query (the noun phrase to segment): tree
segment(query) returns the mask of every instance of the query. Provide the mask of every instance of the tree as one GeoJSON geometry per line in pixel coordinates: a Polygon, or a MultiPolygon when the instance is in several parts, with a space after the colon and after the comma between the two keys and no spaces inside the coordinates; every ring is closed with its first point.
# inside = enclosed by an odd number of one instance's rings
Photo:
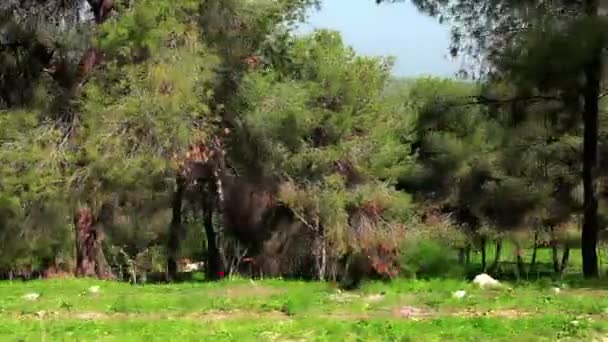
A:
{"type": "MultiPolygon", "coordinates": [[[[400,223],[409,218],[408,194],[395,192],[383,182],[395,184],[398,170],[409,166],[409,160],[399,141],[405,123],[398,120],[405,110],[397,102],[389,101],[383,92],[388,82],[391,60],[359,56],[349,47],[344,45],[339,33],[321,30],[302,38],[283,36],[286,41],[272,43],[284,47],[282,56],[268,62],[265,68],[247,74],[239,89],[239,101],[235,104],[247,136],[236,146],[244,157],[240,162],[255,161],[279,188],[270,192],[271,196],[290,211],[295,221],[304,224],[288,236],[286,244],[296,238],[300,241],[297,248],[283,249],[297,254],[290,258],[277,254],[276,260],[300,260],[299,264],[313,263],[305,272],[318,278],[336,278],[335,272],[327,273],[332,269],[340,270],[339,260],[345,256],[374,254],[376,246],[399,241],[391,235],[401,232],[400,223]]],[[[369,258],[375,262],[371,268],[386,276],[393,275],[394,266],[379,254],[369,258]]],[[[279,228],[267,234],[280,234],[279,228]]]]}
{"type": "Polygon", "coordinates": [[[586,277],[598,276],[597,256],[598,214],[597,182],[598,108],[602,70],[601,52],[605,41],[605,18],[599,15],[599,1],[587,0],[580,2],[552,2],[474,1],[462,0],[453,2],[428,0],[417,0],[413,2],[423,11],[433,16],[438,16],[440,21],[447,20],[454,24],[452,54],[465,53],[478,57],[486,63],[482,71],[494,78],[507,77],[523,90],[521,98],[530,98],[540,94],[565,95],[568,88],[575,89],[585,102],[579,110],[584,124],[584,144],[582,175],[584,186],[584,221],[582,230],[583,272],[586,277]],[[585,78],[582,84],[577,83],[580,76],[585,78]],[[557,50],[565,53],[556,54],[557,50]]]}
{"type": "MultiPolygon", "coordinates": [[[[257,60],[256,54],[269,35],[275,31],[279,25],[291,23],[301,17],[304,10],[317,1],[303,0],[289,0],[274,2],[251,3],[246,1],[219,1],[211,0],[202,2],[199,10],[198,23],[201,28],[201,37],[220,58],[219,64],[214,71],[217,77],[210,84],[213,89],[212,96],[208,102],[208,107],[214,119],[205,122],[212,133],[193,145],[189,151],[191,155],[204,151],[216,153],[216,157],[221,154],[221,160],[202,161],[184,157],[186,164],[194,162],[198,167],[206,170],[203,175],[188,171],[177,177],[178,188],[175,192],[174,205],[179,206],[181,202],[180,198],[186,188],[195,183],[201,188],[204,223],[207,241],[207,274],[210,279],[219,279],[224,272],[225,264],[221,231],[214,226],[213,213],[217,212],[220,217],[226,217],[222,192],[235,186],[228,177],[223,154],[230,151],[232,146],[227,149],[215,147],[209,148],[219,137],[231,143],[231,136],[226,137],[222,132],[231,128],[242,129],[235,120],[232,107],[241,78],[250,66],[246,61],[257,60]]],[[[181,239],[180,234],[181,211],[174,207],[169,246],[172,255],[179,248],[181,239]]],[[[174,277],[176,270],[175,259],[170,257],[168,263],[170,276],[174,277]]],[[[252,166],[245,173],[251,173],[252,166]]],[[[241,131],[238,135],[247,134],[241,131]]]]}

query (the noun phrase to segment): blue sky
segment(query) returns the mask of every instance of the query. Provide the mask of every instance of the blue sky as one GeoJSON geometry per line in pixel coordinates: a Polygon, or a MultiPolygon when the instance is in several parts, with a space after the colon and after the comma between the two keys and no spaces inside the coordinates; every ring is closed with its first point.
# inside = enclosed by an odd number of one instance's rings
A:
{"type": "Polygon", "coordinates": [[[346,43],[354,47],[359,53],[367,55],[391,55],[397,57],[394,73],[399,76],[417,76],[422,75],[453,76],[458,68],[458,63],[448,58],[449,33],[449,26],[438,24],[436,20],[421,13],[407,0],[403,3],[376,5],[374,0],[323,0],[321,11],[311,13],[308,23],[300,29],[307,32],[315,28],[326,28],[340,31],[346,43]]]}

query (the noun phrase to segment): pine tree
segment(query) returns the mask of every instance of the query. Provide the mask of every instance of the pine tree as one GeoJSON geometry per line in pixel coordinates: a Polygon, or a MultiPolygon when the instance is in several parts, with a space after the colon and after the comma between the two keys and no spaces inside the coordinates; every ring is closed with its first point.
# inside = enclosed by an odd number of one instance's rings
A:
{"type": "Polygon", "coordinates": [[[461,53],[472,55],[484,61],[482,74],[508,78],[523,89],[522,98],[563,95],[576,88],[576,95],[583,97],[583,106],[576,111],[583,118],[584,130],[582,179],[584,184],[584,220],[582,232],[583,272],[586,277],[598,276],[597,256],[598,214],[597,183],[598,107],[601,84],[602,66],[601,52],[605,41],[605,17],[599,14],[599,1],[587,0],[580,2],[556,1],[552,2],[474,1],[465,0],[452,2],[428,0],[413,1],[423,12],[454,23],[452,51],[454,55],[461,53]],[[585,81],[578,83],[581,76],[585,81]]]}

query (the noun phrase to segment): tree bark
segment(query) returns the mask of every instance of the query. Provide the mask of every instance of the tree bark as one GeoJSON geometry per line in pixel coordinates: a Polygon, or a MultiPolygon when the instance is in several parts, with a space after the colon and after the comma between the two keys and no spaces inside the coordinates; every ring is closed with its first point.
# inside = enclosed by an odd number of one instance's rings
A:
{"type": "MultiPolygon", "coordinates": [[[[76,76],[67,87],[70,94],[74,96],[83,84],[86,78],[93,70],[96,66],[102,63],[102,58],[103,54],[101,50],[95,47],[90,47],[84,53],[79,62],[79,67],[76,76]]],[[[95,23],[99,25],[103,24],[110,16],[114,8],[114,4],[113,0],[87,0],[95,19],[95,23]]]]}
{"type": "Polygon", "coordinates": [[[465,264],[465,248],[459,248],[458,251],[458,256],[459,264],[464,266],[465,264]]]}
{"type": "Polygon", "coordinates": [[[325,279],[326,270],[327,266],[327,255],[325,238],[323,234],[319,234],[321,235],[317,238],[319,239],[318,244],[319,253],[317,265],[317,277],[319,281],[324,281],[325,279]]]}
{"type": "Polygon", "coordinates": [[[172,205],[172,219],[169,232],[169,237],[167,247],[167,273],[169,280],[175,280],[177,276],[177,258],[181,244],[182,230],[182,212],[183,198],[186,185],[185,179],[179,176],[176,179],[176,189],[173,196],[172,205]]]}
{"type": "Polygon", "coordinates": [[[103,238],[103,229],[100,224],[96,223],[91,209],[86,207],[79,210],[75,216],[76,235],[76,276],[83,277],[96,277],[100,279],[109,279],[114,277],[105,257],[102,246],[103,238]]]}
{"type": "Polygon", "coordinates": [[[522,255],[522,250],[518,242],[516,245],[516,257],[517,271],[519,276],[520,276],[526,273],[525,268],[525,264],[522,255]]]}
{"type": "Polygon", "coordinates": [[[203,221],[207,244],[207,262],[206,273],[207,279],[213,280],[217,280],[224,277],[225,268],[224,259],[219,246],[219,235],[215,232],[213,224],[214,197],[208,193],[203,193],[203,221]]]}
{"type": "Polygon", "coordinates": [[[534,235],[533,250],[532,256],[531,259],[530,272],[534,272],[534,271],[536,268],[536,264],[538,245],[538,230],[536,230],[534,235]]]}
{"type": "Polygon", "coordinates": [[[550,243],[551,245],[552,252],[553,270],[556,275],[559,274],[560,269],[558,255],[558,248],[557,241],[555,235],[555,229],[552,225],[549,229],[550,229],[551,239],[550,243]]]}
{"type": "Polygon", "coordinates": [[[492,272],[498,269],[498,266],[500,261],[502,250],[502,240],[498,239],[497,241],[496,239],[496,246],[495,255],[493,263],[490,267],[490,271],[492,271],[492,272]]]}
{"type": "Polygon", "coordinates": [[[481,249],[482,267],[482,272],[485,272],[487,267],[486,262],[486,237],[481,236],[481,249]]]}
{"type": "MultiPolygon", "coordinates": [[[[600,78],[602,70],[601,49],[599,42],[590,42],[598,45],[584,69],[585,83],[583,88],[584,106],[583,111],[584,133],[583,172],[584,200],[584,218],[581,237],[583,272],[584,278],[596,278],[599,274],[597,253],[598,231],[598,206],[597,191],[598,143],[598,118],[599,108],[600,78]]],[[[597,18],[599,5],[598,0],[585,0],[585,12],[589,20],[597,18]]]]}
{"type": "Polygon", "coordinates": [[[95,21],[98,25],[106,21],[111,14],[114,6],[114,0],[86,0],[90,6],[94,16],[95,21]]]}
{"type": "Polygon", "coordinates": [[[560,276],[563,275],[564,272],[568,264],[569,258],[569,254],[570,250],[569,246],[565,246],[562,258],[561,265],[559,272],[560,276]]]}

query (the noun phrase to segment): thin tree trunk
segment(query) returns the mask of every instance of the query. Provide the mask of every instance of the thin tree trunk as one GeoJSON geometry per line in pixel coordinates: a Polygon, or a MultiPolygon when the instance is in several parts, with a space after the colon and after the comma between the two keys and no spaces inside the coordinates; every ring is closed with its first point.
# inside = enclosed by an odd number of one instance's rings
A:
{"type": "Polygon", "coordinates": [[[553,226],[552,226],[548,229],[550,229],[551,246],[552,252],[553,270],[556,275],[558,275],[560,270],[560,268],[558,256],[558,249],[557,242],[555,234],[555,231],[553,226]]]}
{"type": "Polygon", "coordinates": [[[522,257],[522,250],[519,244],[516,244],[516,255],[517,263],[516,261],[517,267],[518,276],[520,276],[526,273],[525,270],[525,266],[524,261],[522,257]]]}
{"type": "MultiPolygon", "coordinates": [[[[592,52],[593,54],[584,69],[585,83],[583,88],[584,106],[583,118],[584,126],[583,180],[584,192],[584,218],[581,237],[583,272],[584,278],[595,278],[599,276],[597,253],[598,227],[598,201],[596,192],[597,184],[598,150],[598,124],[600,81],[602,70],[602,51],[600,43],[591,40],[591,44],[598,45],[592,52]]],[[[584,5],[588,19],[596,19],[598,16],[599,0],[585,0],[584,5]]]]}
{"type": "Polygon", "coordinates": [[[203,193],[203,222],[207,240],[207,262],[206,273],[207,279],[214,280],[218,280],[224,276],[225,268],[223,257],[219,247],[218,236],[214,230],[213,221],[213,201],[209,193],[203,193]]]}
{"type": "Polygon", "coordinates": [[[459,264],[461,265],[465,265],[465,248],[459,248],[458,251],[458,256],[459,264]]]}
{"type": "Polygon", "coordinates": [[[536,230],[534,235],[533,250],[532,256],[531,259],[530,272],[534,272],[534,271],[536,268],[536,262],[538,246],[538,230],[536,230]]]}
{"type": "Polygon", "coordinates": [[[481,248],[482,266],[482,272],[485,272],[487,267],[486,262],[486,238],[487,237],[483,236],[481,238],[481,248]]]}
{"type": "Polygon", "coordinates": [[[563,275],[564,272],[567,266],[569,258],[569,254],[570,250],[569,246],[565,246],[562,258],[561,266],[559,272],[560,276],[563,275]]]}
{"type": "Polygon", "coordinates": [[[502,250],[502,241],[503,240],[500,239],[496,240],[496,247],[494,260],[492,265],[490,268],[491,271],[494,271],[498,269],[498,266],[500,261],[502,250]]]}
{"type": "Polygon", "coordinates": [[[321,240],[321,257],[319,271],[318,277],[320,281],[324,281],[325,280],[326,268],[326,256],[327,258],[326,251],[326,246],[324,237],[322,235],[321,240]]]}
{"type": "Polygon", "coordinates": [[[177,276],[177,258],[181,244],[182,232],[182,212],[183,198],[186,185],[185,179],[179,176],[176,179],[176,189],[173,196],[172,205],[172,219],[169,232],[169,236],[167,248],[167,274],[169,280],[175,280],[177,276]]]}

